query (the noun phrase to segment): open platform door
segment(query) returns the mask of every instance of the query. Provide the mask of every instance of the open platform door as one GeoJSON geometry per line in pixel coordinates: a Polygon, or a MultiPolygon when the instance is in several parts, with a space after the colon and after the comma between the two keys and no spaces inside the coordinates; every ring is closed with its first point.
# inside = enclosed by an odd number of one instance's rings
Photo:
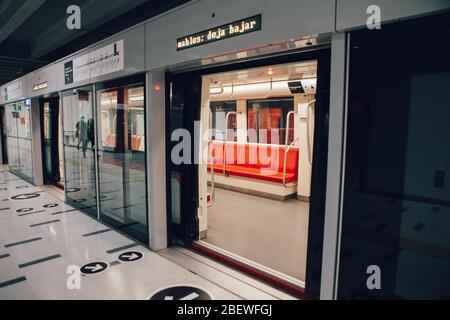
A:
{"type": "MultiPolygon", "coordinates": [[[[170,73],[166,75],[166,134],[168,231],[169,243],[180,242],[198,251],[254,276],[300,296],[319,297],[322,261],[323,229],[327,167],[329,98],[330,75],[330,52],[329,47],[319,50],[252,61],[240,62],[230,65],[223,65],[181,73],[170,73]],[[302,195],[310,199],[305,206],[309,206],[307,228],[307,248],[295,251],[292,256],[300,256],[305,259],[306,268],[305,275],[306,285],[302,286],[289,280],[253,263],[247,263],[235,255],[227,254],[224,249],[220,251],[204,244],[215,228],[207,229],[216,214],[212,212],[224,198],[222,194],[214,193],[214,175],[216,179],[216,186],[220,186],[222,174],[210,175],[214,168],[208,171],[208,164],[211,160],[206,153],[214,148],[207,147],[214,139],[210,137],[208,129],[212,127],[213,118],[210,114],[213,102],[211,98],[211,82],[206,80],[207,76],[225,72],[295,63],[304,61],[317,61],[317,88],[315,96],[304,100],[292,100],[294,107],[291,113],[298,114],[300,127],[296,128],[290,124],[286,131],[304,130],[304,134],[301,138],[305,145],[311,144],[305,158],[311,168],[311,176],[301,178],[308,181],[303,194],[301,190],[295,191],[298,200],[303,200],[297,195],[302,195]]],[[[221,111],[231,116],[242,109],[238,102],[234,111],[226,108],[221,111]]],[[[232,128],[226,116],[223,123],[232,128]]],[[[283,114],[283,119],[290,119],[287,114],[283,114]]],[[[251,143],[244,140],[236,143],[251,143]]],[[[227,209],[232,211],[232,205],[227,209]]]]}
{"type": "Polygon", "coordinates": [[[58,185],[62,187],[61,181],[60,158],[60,133],[59,96],[52,96],[54,97],[41,98],[40,101],[41,114],[42,156],[44,172],[44,180],[46,184],[58,185]]]}
{"type": "Polygon", "coordinates": [[[200,239],[199,220],[197,216],[198,200],[197,179],[196,170],[192,170],[192,166],[197,170],[198,148],[195,144],[196,134],[196,124],[200,117],[198,105],[200,105],[202,80],[200,76],[185,73],[178,75],[170,74],[166,75],[167,82],[166,105],[170,107],[166,110],[166,138],[167,144],[166,148],[167,168],[167,196],[169,243],[177,241],[188,242],[200,239]]]}

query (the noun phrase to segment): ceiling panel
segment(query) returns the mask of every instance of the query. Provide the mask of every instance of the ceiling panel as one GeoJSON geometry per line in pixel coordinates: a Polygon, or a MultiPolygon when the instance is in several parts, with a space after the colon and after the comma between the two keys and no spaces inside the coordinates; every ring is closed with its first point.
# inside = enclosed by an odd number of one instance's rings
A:
{"type": "Polygon", "coordinates": [[[187,2],[187,0],[0,0],[0,85],[18,78],[36,69],[86,47],[120,31],[187,2]],[[67,15],[66,10],[69,5],[77,5],[81,7],[82,30],[68,30],[66,26],[67,15]]]}

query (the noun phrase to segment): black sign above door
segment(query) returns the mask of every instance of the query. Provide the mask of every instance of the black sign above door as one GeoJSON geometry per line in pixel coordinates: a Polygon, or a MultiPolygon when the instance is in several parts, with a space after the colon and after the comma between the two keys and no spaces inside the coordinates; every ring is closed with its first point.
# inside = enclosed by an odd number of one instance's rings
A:
{"type": "Polygon", "coordinates": [[[261,30],[262,26],[262,15],[260,14],[255,16],[247,18],[230,23],[206,30],[190,35],[185,36],[177,40],[177,51],[185,50],[191,48],[202,45],[242,35],[261,30]]]}
{"type": "Polygon", "coordinates": [[[74,82],[73,69],[73,61],[69,61],[64,64],[64,73],[65,83],[66,85],[70,84],[74,82]]]}

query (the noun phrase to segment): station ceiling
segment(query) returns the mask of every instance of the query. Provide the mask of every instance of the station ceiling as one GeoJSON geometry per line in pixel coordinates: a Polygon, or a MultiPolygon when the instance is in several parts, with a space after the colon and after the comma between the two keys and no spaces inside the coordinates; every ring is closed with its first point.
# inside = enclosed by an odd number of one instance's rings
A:
{"type": "Polygon", "coordinates": [[[57,60],[136,24],[187,2],[189,0],[0,0],[0,85],[20,77],[53,61],[57,60]],[[66,21],[69,16],[66,12],[69,5],[78,5],[81,10],[81,30],[69,30],[66,26],[66,21]]]}

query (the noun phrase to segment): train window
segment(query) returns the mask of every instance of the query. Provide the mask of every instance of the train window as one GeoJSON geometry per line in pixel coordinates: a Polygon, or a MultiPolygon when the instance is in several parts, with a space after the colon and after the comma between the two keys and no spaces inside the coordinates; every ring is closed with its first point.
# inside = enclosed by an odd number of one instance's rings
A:
{"type": "MultiPolygon", "coordinates": [[[[287,118],[290,111],[294,111],[294,98],[284,98],[281,99],[251,100],[247,102],[248,141],[252,143],[281,144],[285,144],[287,118]]],[[[294,119],[292,116],[289,121],[290,126],[288,143],[292,142],[294,138],[294,119]]]]}
{"type": "Polygon", "coordinates": [[[219,102],[211,102],[210,106],[212,113],[212,126],[211,128],[212,140],[224,141],[226,132],[228,134],[227,141],[236,141],[237,137],[236,132],[237,127],[236,106],[236,102],[234,101],[229,102],[225,101],[219,102]]]}
{"type": "Polygon", "coordinates": [[[144,114],[138,114],[136,117],[136,127],[134,135],[135,134],[140,136],[144,136],[145,134],[145,118],[144,114]]]}

